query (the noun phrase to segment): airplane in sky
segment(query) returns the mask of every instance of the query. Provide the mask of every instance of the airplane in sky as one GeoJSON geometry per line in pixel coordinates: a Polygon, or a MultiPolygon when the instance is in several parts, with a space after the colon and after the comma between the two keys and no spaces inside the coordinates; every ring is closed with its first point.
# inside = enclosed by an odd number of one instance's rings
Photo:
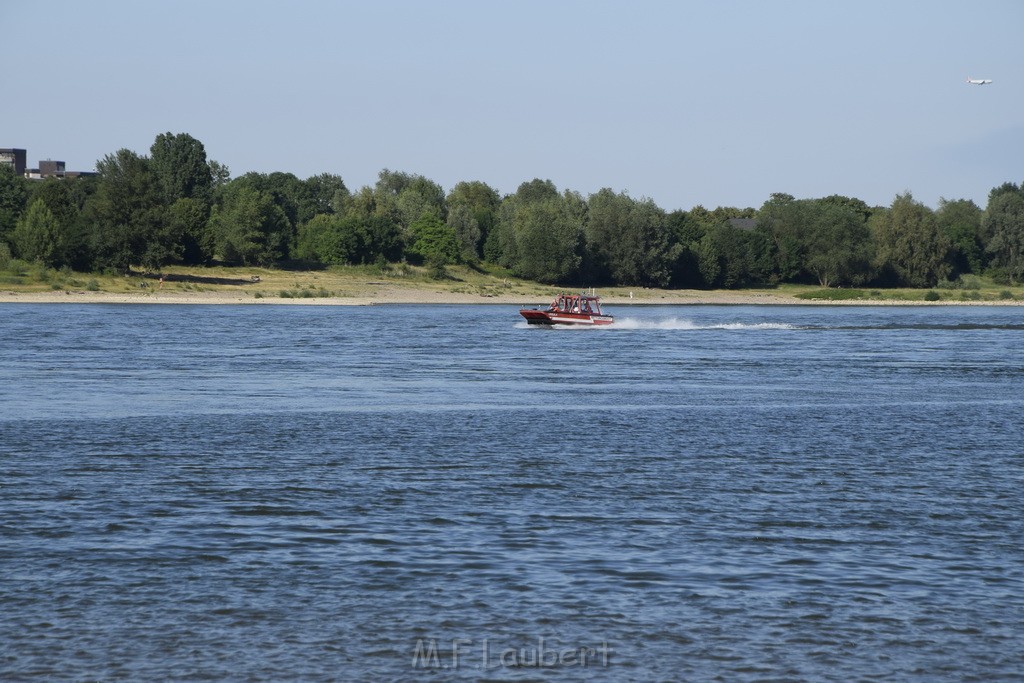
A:
{"type": "Polygon", "coordinates": [[[967,83],[976,85],[980,85],[991,84],[993,81],[990,79],[974,79],[968,78],[967,83]]]}

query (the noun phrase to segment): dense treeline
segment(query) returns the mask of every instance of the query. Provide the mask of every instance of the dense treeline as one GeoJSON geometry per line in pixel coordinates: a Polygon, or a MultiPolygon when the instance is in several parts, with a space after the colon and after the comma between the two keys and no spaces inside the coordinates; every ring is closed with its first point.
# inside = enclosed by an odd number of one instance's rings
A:
{"type": "Polygon", "coordinates": [[[311,266],[407,261],[429,265],[441,273],[446,264],[484,261],[499,264],[518,276],[546,283],[704,288],[730,288],[784,282],[816,282],[824,286],[932,286],[973,272],[1012,284],[1024,280],[1024,186],[1007,183],[992,190],[984,210],[969,200],[942,200],[936,211],[914,200],[909,193],[897,196],[889,207],[870,207],[858,199],[836,195],[812,200],[774,193],[759,209],[721,208],[666,212],[651,201],[604,189],[586,197],[571,191],[559,191],[551,181],[534,179],[505,197],[481,181],[460,182],[446,194],[441,186],[421,176],[383,169],[376,184],[351,192],[339,175],[323,174],[302,180],[289,173],[249,173],[232,179],[226,167],[207,158],[203,144],[188,134],[159,134],[146,157],[124,148],[98,161],[96,178],[29,180],[15,176],[9,167],[0,167],[0,256],[83,271],[126,271],[135,265],[155,272],[165,265],[220,262],[240,265],[305,264],[311,266]]]}

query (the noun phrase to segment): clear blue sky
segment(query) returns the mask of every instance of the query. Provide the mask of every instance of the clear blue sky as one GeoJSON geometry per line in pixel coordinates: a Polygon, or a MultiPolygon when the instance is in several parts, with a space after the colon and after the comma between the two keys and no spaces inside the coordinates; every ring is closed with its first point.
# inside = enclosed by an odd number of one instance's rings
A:
{"type": "Polygon", "coordinates": [[[1022,0],[677,1],[523,0],[373,1],[141,0],[3,2],[0,6],[3,60],[0,147],[26,147],[30,167],[43,158],[65,160],[69,170],[91,170],[96,160],[123,147],[146,154],[158,132],[190,133],[236,176],[248,172],[338,173],[352,190],[374,183],[381,168],[421,174],[449,189],[460,180],[484,180],[504,194],[536,176],[587,195],[603,187],[653,199],[666,210],[721,206],[758,207],[775,191],[803,198],[842,194],[883,206],[905,191],[934,208],[940,199],[972,199],[984,208],[989,189],[1006,181],[1024,182],[1024,6],[1022,0]],[[992,85],[968,86],[966,77],[995,79],[992,85]]]}

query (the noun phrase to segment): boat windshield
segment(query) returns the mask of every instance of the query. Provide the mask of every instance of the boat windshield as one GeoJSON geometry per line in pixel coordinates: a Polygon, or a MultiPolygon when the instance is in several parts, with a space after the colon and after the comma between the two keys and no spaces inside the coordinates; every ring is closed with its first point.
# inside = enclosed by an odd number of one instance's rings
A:
{"type": "Polygon", "coordinates": [[[551,309],[569,313],[578,313],[600,315],[601,311],[599,302],[597,298],[578,296],[571,296],[563,295],[552,301],[551,309]]]}

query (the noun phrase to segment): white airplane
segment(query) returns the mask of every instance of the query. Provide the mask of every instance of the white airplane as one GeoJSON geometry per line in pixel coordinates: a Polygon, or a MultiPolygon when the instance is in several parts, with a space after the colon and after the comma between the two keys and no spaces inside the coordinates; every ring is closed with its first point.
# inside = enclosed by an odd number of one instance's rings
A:
{"type": "Polygon", "coordinates": [[[968,78],[967,83],[976,85],[980,85],[991,84],[993,81],[990,79],[974,79],[968,78]]]}

